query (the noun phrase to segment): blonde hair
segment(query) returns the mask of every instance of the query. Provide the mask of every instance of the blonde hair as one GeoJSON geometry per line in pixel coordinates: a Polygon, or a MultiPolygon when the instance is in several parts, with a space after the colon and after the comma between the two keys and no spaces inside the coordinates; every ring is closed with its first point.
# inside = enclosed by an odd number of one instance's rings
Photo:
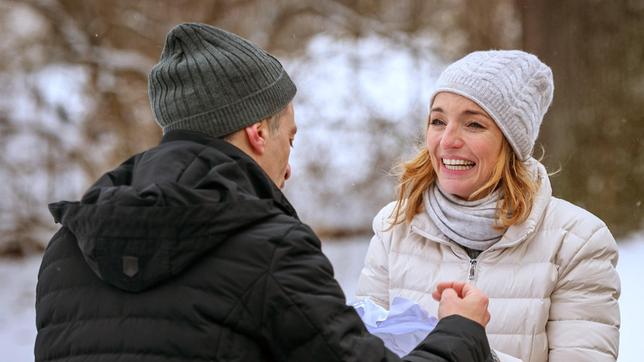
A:
{"type": "MultiPolygon", "coordinates": [[[[502,189],[503,197],[497,206],[497,222],[495,227],[503,229],[526,220],[530,213],[535,196],[538,190],[538,182],[533,178],[525,163],[518,158],[504,137],[499,157],[489,180],[480,188],[470,195],[469,199],[487,195],[498,188],[502,189]]],[[[391,226],[404,222],[410,223],[414,216],[423,210],[423,193],[435,182],[436,174],[433,168],[429,151],[424,146],[414,158],[398,165],[396,173],[399,179],[397,191],[398,195],[395,207],[391,216],[393,220],[391,226]]]]}

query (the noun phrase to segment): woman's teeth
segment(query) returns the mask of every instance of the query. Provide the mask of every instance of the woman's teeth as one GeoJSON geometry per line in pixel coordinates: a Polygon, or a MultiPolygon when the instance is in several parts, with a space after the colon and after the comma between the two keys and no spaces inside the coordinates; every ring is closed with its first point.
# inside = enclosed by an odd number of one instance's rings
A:
{"type": "Polygon", "coordinates": [[[467,170],[472,168],[475,164],[474,162],[466,160],[454,159],[442,159],[442,161],[446,168],[450,170],[467,170]]]}

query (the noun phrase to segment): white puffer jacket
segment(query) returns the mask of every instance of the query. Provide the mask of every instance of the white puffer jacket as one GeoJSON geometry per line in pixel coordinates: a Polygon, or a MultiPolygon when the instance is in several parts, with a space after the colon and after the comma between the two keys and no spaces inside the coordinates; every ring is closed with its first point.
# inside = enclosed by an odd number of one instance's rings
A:
{"type": "Polygon", "coordinates": [[[393,296],[401,296],[416,301],[432,315],[436,315],[438,304],[430,295],[439,281],[467,280],[483,290],[490,298],[489,308],[491,320],[487,327],[490,344],[495,349],[526,361],[615,361],[618,353],[620,317],[618,303],[620,283],[615,267],[617,262],[617,247],[613,237],[603,222],[590,213],[570,203],[553,197],[549,180],[545,168],[538,164],[541,186],[529,218],[523,223],[510,227],[499,242],[483,252],[475,259],[471,259],[462,247],[446,239],[424,212],[418,214],[410,224],[404,223],[387,230],[389,217],[394,207],[392,203],[383,208],[374,219],[373,225],[375,234],[369,247],[359,282],[357,297],[370,297],[387,309],[393,296]]]}

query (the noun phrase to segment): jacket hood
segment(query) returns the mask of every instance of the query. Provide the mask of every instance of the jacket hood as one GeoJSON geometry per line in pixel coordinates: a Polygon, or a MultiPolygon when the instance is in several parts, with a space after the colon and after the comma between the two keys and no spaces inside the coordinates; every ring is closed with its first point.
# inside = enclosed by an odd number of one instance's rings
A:
{"type": "Polygon", "coordinates": [[[253,160],[241,151],[225,141],[212,139],[188,132],[179,131],[169,133],[159,146],[136,156],[102,177],[92,186],[79,202],[61,202],[50,204],[49,208],[56,222],[68,228],[72,232],[87,263],[99,278],[121,289],[132,292],[142,291],[179,274],[198,258],[248,227],[279,214],[286,214],[296,218],[295,212],[284,196],[253,160]]]}

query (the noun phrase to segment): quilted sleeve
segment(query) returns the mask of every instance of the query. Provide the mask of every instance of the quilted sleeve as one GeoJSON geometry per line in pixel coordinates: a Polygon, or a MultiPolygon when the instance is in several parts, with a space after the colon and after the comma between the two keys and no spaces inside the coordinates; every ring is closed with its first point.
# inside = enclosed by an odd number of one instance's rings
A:
{"type": "Polygon", "coordinates": [[[391,231],[385,231],[387,225],[385,221],[391,213],[391,205],[382,209],[374,218],[372,226],[374,231],[374,234],[370,242],[358,283],[356,294],[356,298],[360,299],[368,297],[386,309],[389,307],[389,279],[388,258],[391,235],[391,231]]]}
{"type": "Polygon", "coordinates": [[[560,266],[558,283],[551,296],[551,305],[547,330],[549,346],[549,362],[575,361],[616,361],[618,352],[620,316],[618,302],[620,291],[620,281],[616,269],[618,257],[617,245],[609,230],[605,225],[597,229],[587,238],[571,233],[567,235],[559,254],[560,266]]]}
{"type": "MultiPolygon", "coordinates": [[[[353,308],[347,305],[343,294],[333,275],[332,267],[319,248],[320,243],[309,228],[303,226],[292,229],[285,238],[284,242],[279,242],[275,252],[268,282],[262,290],[264,314],[261,323],[265,344],[273,360],[288,361],[374,361],[385,362],[402,361],[399,357],[387,349],[379,338],[370,334],[353,308]]],[[[486,361],[491,356],[484,328],[475,322],[460,316],[451,316],[441,320],[432,333],[411,352],[403,361],[455,361],[486,361]]]]}

